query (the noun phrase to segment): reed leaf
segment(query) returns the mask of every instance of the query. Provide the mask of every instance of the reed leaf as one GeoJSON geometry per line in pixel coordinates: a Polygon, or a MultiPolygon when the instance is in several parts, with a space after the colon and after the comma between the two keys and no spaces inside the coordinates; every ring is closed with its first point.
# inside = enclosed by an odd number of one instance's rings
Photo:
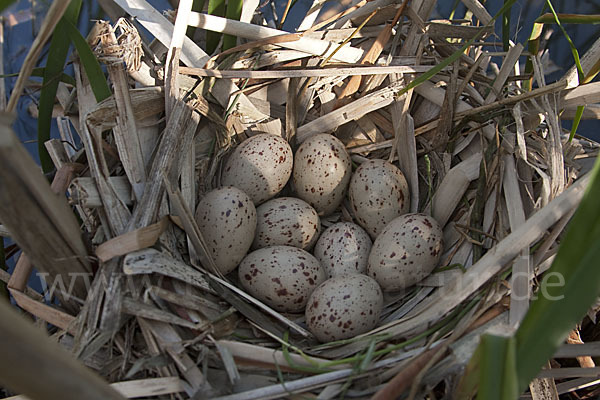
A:
{"type": "Polygon", "coordinates": [[[99,102],[111,96],[112,94],[106,80],[105,76],[97,59],[93,53],[86,40],[78,30],[74,24],[68,22],[64,25],[67,27],[69,36],[76,48],[81,62],[90,82],[95,98],[99,102]]]}
{"type": "Polygon", "coordinates": [[[510,400],[518,398],[518,391],[516,371],[515,340],[513,337],[506,337],[487,334],[482,336],[480,344],[481,349],[479,362],[480,372],[480,378],[477,400],[510,400]]]}
{"type": "MultiPolygon", "coordinates": [[[[576,14],[571,14],[557,13],[556,15],[562,24],[600,24],[600,14],[592,14],[588,15],[576,14]]],[[[542,15],[535,20],[535,23],[546,24],[552,24],[556,23],[555,15],[552,13],[547,13],[542,15]]]]}
{"type": "MultiPolygon", "coordinates": [[[[511,11],[512,7],[511,7],[503,13],[502,24],[502,33],[503,49],[506,53],[509,49],[510,36],[511,18],[511,11]]],[[[507,2],[507,0],[504,0],[505,5],[507,2]]]]}
{"type": "MultiPolygon", "coordinates": [[[[228,19],[239,20],[241,16],[242,10],[243,0],[229,0],[227,3],[226,16],[228,19]]],[[[225,51],[236,46],[237,44],[237,36],[229,35],[225,34],[223,38],[222,51],[225,51]]]]}
{"type": "MultiPolygon", "coordinates": [[[[192,9],[193,12],[196,12],[201,13],[203,9],[205,4],[205,0],[193,0],[192,9]]],[[[196,29],[197,28],[190,26],[189,25],[186,31],[186,35],[192,39],[192,41],[195,35],[196,29]]]]}
{"type": "Polygon", "coordinates": [[[59,77],[62,76],[66,60],[70,46],[70,42],[67,30],[67,23],[76,23],[81,6],[81,0],[72,0],[65,13],[55,28],[48,53],[46,65],[43,72],[43,79],[42,88],[40,93],[38,123],[38,150],[42,171],[47,172],[51,171],[54,167],[53,163],[45,147],[45,142],[50,139],[51,131],[52,113],[59,82],[59,77]]]}
{"type": "MultiPolygon", "coordinates": [[[[208,14],[217,16],[224,17],[226,13],[226,5],[225,0],[209,0],[208,7],[208,14]]],[[[206,34],[206,52],[211,55],[217,48],[222,34],[217,32],[207,31],[206,34]]]]}
{"type": "MultiPolygon", "coordinates": [[[[585,75],[582,68],[578,51],[566,30],[562,24],[559,16],[556,12],[550,0],[546,0],[547,5],[551,11],[552,16],[554,17],[554,21],[559,27],[569,44],[577,68],[579,79],[581,83],[585,80],[585,75]]],[[[569,137],[569,141],[571,141],[575,135],[579,124],[583,115],[584,107],[580,106],[577,111],[569,137]]]]}
{"type": "Polygon", "coordinates": [[[532,303],[530,308],[516,334],[516,344],[518,367],[519,390],[523,391],[545,363],[552,355],[600,294],[600,271],[597,267],[597,261],[600,257],[600,243],[597,238],[600,237],[600,209],[597,205],[597,200],[600,196],[600,160],[597,160],[592,172],[590,183],[578,209],[572,220],[551,268],[545,275],[537,298],[532,303]]]}

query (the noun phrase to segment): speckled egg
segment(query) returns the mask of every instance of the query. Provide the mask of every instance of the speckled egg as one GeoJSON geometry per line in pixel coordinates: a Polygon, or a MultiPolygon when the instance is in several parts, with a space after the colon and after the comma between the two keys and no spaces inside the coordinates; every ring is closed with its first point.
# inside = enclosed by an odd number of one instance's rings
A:
{"type": "Polygon", "coordinates": [[[224,187],[207,192],[198,205],[195,216],[197,223],[215,262],[221,273],[226,274],[234,270],[249,250],[256,231],[257,217],[255,206],[248,195],[235,187],[224,187]]]}
{"type": "Polygon", "coordinates": [[[289,246],[275,246],[257,250],[247,255],[239,265],[239,278],[243,287],[252,295],[278,311],[294,313],[303,311],[310,295],[319,284],[325,281],[326,276],[317,259],[304,250],[289,246]]]}
{"type": "Polygon", "coordinates": [[[331,134],[319,134],[306,139],[298,149],[294,158],[293,181],[297,196],[304,200],[313,206],[321,216],[329,215],[340,205],[344,197],[351,174],[351,163],[350,158],[342,142],[331,134]]]}
{"type": "Polygon", "coordinates": [[[401,171],[391,163],[378,159],[363,162],[354,173],[350,182],[349,197],[357,222],[369,233],[374,240],[388,223],[398,216],[408,212],[410,205],[410,196],[407,182],[401,171]]]}
{"type": "Polygon", "coordinates": [[[383,297],[381,289],[376,281],[366,275],[358,274],[346,274],[337,276],[326,281],[317,287],[310,297],[305,311],[306,321],[309,329],[319,341],[324,342],[351,338],[357,335],[370,331],[377,325],[383,306],[383,297]]]}
{"type": "Polygon", "coordinates": [[[406,214],[396,218],[388,224],[374,242],[369,258],[367,273],[378,282],[384,291],[397,291],[414,285],[429,275],[437,267],[442,250],[442,231],[438,223],[430,216],[422,214],[406,214]]]}
{"type": "Polygon", "coordinates": [[[320,219],[316,211],[307,203],[300,199],[289,197],[283,197],[270,200],[264,203],[257,208],[257,226],[256,235],[251,248],[256,249],[279,245],[285,245],[297,247],[307,250],[313,247],[318,238],[321,227],[320,219]]]}
{"type": "Polygon", "coordinates": [[[370,237],[361,227],[353,223],[347,222],[339,222],[329,227],[319,238],[316,244],[313,252],[316,258],[320,261],[321,265],[325,270],[329,278],[342,274],[355,273],[365,274],[366,272],[368,259],[372,244],[370,237]]]}
{"type": "Polygon", "coordinates": [[[293,158],[292,150],[286,140],[278,136],[270,134],[258,134],[241,143],[232,153],[225,164],[222,175],[222,185],[227,186],[233,186],[239,188],[249,195],[256,206],[278,194],[286,184],[292,172],[293,158]]]}

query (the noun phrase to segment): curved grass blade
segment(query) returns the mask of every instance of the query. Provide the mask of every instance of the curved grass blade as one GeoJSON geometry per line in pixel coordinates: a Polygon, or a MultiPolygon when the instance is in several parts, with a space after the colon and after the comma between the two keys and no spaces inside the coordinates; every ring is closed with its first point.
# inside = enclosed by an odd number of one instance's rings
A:
{"type": "Polygon", "coordinates": [[[551,268],[543,279],[538,298],[532,302],[531,306],[516,334],[519,390],[523,391],[545,363],[552,355],[600,294],[600,269],[597,262],[600,257],[600,209],[597,205],[597,201],[600,196],[600,159],[598,159],[592,171],[589,185],[579,207],[572,220],[551,268]]]}
{"type": "Polygon", "coordinates": [[[66,24],[70,21],[76,23],[81,6],[81,0],[72,0],[63,16],[56,26],[50,44],[46,65],[44,69],[42,88],[40,93],[38,123],[38,150],[42,171],[47,172],[51,171],[54,167],[53,163],[45,147],[45,142],[49,140],[51,131],[52,112],[55,100],[60,77],[63,73],[64,67],[70,46],[70,42],[67,31],[66,24]]]}
{"type": "MultiPolygon", "coordinates": [[[[240,17],[241,17],[243,1],[241,0],[229,0],[227,4],[226,14],[226,18],[235,20],[239,21],[240,17]]],[[[223,40],[222,51],[235,47],[237,44],[237,37],[232,35],[224,35],[223,40]]]]}
{"type": "MultiPolygon", "coordinates": [[[[546,3],[549,8],[554,19],[554,22],[558,25],[569,44],[577,68],[579,80],[581,84],[585,79],[585,75],[582,68],[578,51],[574,44],[563,25],[550,0],[546,0],[546,3]]],[[[569,142],[572,140],[576,133],[578,126],[583,115],[584,107],[578,107],[577,111],[576,116],[573,122],[573,126],[569,138],[569,142]]]]}
{"type": "Polygon", "coordinates": [[[585,106],[578,106],[576,110],[576,113],[574,117],[573,122],[572,128],[569,137],[569,141],[572,141],[577,131],[579,125],[582,119],[584,111],[585,111],[585,106]]]}
{"type": "Polygon", "coordinates": [[[71,40],[75,46],[82,64],[90,82],[96,101],[100,102],[101,101],[112,95],[104,74],[97,59],[90,48],[85,38],[81,34],[74,24],[67,22],[66,24],[68,33],[71,40]]]}

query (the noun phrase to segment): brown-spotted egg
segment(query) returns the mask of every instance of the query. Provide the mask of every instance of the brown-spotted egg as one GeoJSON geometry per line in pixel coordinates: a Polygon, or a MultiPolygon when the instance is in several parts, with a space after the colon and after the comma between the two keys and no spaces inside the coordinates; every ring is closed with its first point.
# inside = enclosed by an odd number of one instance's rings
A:
{"type": "Polygon", "coordinates": [[[255,207],[252,201],[246,193],[234,187],[224,187],[208,192],[199,202],[196,212],[195,219],[216,264],[222,274],[226,274],[234,270],[249,250],[255,234],[257,220],[255,207]]]}
{"type": "Polygon", "coordinates": [[[304,200],[314,207],[321,216],[329,215],[340,205],[343,200],[351,174],[351,161],[343,143],[335,137],[329,134],[317,134],[305,140],[296,152],[294,157],[293,182],[298,197],[304,200]]]}
{"type": "Polygon", "coordinates": [[[293,161],[292,151],[287,141],[280,137],[272,134],[257,134],[238,145],[226,162],[222,174],[222,185],[227,186],[234,186],[246,192],[256,206],[273,197],[281,191],[288,181],[292,171],[293,161]]]}
{"type": "Polygon", "coordinates": [[[280,312],[303,312],[310,295],[319,284],[325,281],[326,276],[317,259],[304,250],[289,246],[274,246],[260,249],[248,254],[239,265],[239,279],[243,287],[253,296],[280,312]]]}
{"type": "Polygon", "coordinates": [[[254,249],[279,245],[285,245],[297,247],[307,250],[312,248],[318,238],[321,227],[320,219],[316,211],[307,203],[300,199],[289,197],[282,197],[269,200],[261,205],[257,209],[257,226],[256,235],[252,247],[254,249]]]}
{"type": "Polygon", "coordinates": [[[324,342],[351,338],[357,335],[370,331],[377,325],[383,306],[383,297],[381,289],[376,281],[366,275],[358,274],[345,274],[331,278],[317,287],[311,295],[306,308],[305,315],[307,326],[319,341],[324,342]]]}
{"type": "Polygon", "coordinates": [[[394,165],[384,160],[376,159],[362,163],[355,171],[350,182],[349,197],[356,219],[361,226],[375,239],[389,222],[398,216],[408,212],[410,205],[410,196],[407,182],[401,171],[394,165]]]}
{"type": "Polygon", "coordinates": [[[430,216],[422,214],[406,214],[396,218],[388,224],[374,242],[369,258],[367,273],[378,282],[384,291],[397,291],[412,286],[427,277],[436,267],[441,255],[443,233],[438,223],[430,216]]]}
{"type": "Polygon", "coordinates": [[[315,246],[313,253],[327,273],[329,278],[342,274],[353,273],[366,273],[368,259],[372,244],[370,237],[360,226],[350,222],[339,222],[327,228],[319,238],[315,246]]]}

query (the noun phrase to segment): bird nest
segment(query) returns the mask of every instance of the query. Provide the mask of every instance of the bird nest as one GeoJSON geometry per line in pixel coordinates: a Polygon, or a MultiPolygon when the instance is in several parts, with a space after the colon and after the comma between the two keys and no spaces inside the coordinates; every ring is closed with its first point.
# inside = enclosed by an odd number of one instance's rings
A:
{"type": "MultiPolygon", "coordinates": [[[[63,137],[46,145],[57,169],[51,190],[12,141],[4,153],[24,166],[4,186],[16,191],[0,218],[4,229],[24,250],[9,286],[17,304],[47,325],[58,341],[128,397],[249,399],[291,397],[300,393],[321,398],[393,398],[405,391],[451,392],[454,378],[460,376],[482,331],[491,325],[517,325],[555,255],[562,231],[581,198],[599,145],[577,136],[570,142],[560,123],[598,89],[577,85],[577,74],[571,71],[556,83],[546,84],[540,58],[517,45],[500,52],[493,38],[493,19],[483,8],[473,7],[474,20],[429,20],[434,1],[401,3],[379,0],[364,2],[314,25],[315,9],[308,13],[299,33],[289,33],[265,26],[261,14],[245,4],[240,22],[190,11],[191,2],[182,2],[177,14],[163,16],[143,0],[116,1],[135,21],[99,22],[87,41],[106,67],[113,94],[98,103],[88,71],[75,59],[76,87],[65,85],[58,119],[63,137]],[[410,193],[410,211],[431,215],[443,229],[443,251],[437,268],[425,279],[404,291],[386,293],[380,319],[375,329],[349,339],[320,344],[307,328],[303,314],[280,313],[246,292],[233,275],[221,275],[193,215],[206,192],[220,185],[223,161],[240,142],[261,132],[284,137],[294,151],[313,134],[333,134],[344,144],[354,168],[371,159],[389,160],[404,173],[410,193]],[[238,36],[238,45],[212,57],[205,52],[205,30],[238,36]],[[26,285],[32,263],[45,277],[59,305],[51,305],[26,285]],[[137,32],[141,25],[157,39],[145,45],[137,32]],[[185,36],[188,26],[196,28],[196,42],[185,36]],[[43,239],[26,233],[44,229],[43,239]],[[518,61],[530,62],[525,73],[518,61]]],[[[347,198],[333,213],[320,219],[324,228],[340,221],[356,221],[347,198]]],[[[288,183],[281,195],[295,195],[288,183]]],[[[584,69],[597,61],[583,57],[584,69]]]]}

